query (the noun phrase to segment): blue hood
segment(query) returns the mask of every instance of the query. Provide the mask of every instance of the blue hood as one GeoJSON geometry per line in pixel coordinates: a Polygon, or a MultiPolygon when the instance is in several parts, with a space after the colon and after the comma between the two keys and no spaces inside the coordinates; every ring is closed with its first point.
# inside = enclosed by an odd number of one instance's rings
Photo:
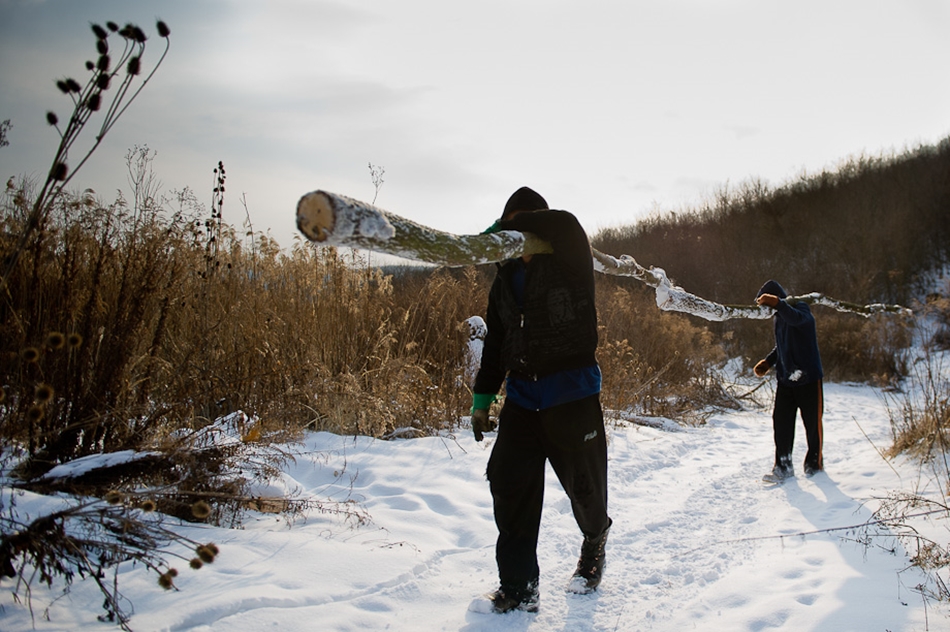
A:
{"type": "Polygon", "coordinates": [[[782,299],[784,299],[788,296],[784,288],[775,280],[769,280],[761,287],[756,295],[756,299],[764,294],[771,294],[777,296],[782,299]]]}

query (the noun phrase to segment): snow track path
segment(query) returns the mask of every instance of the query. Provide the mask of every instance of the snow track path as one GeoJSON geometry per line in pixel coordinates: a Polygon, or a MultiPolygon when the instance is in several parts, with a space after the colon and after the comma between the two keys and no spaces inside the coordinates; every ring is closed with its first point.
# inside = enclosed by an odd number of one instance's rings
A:
{"type": "MultiPolygon", "coordinates": [[[[603,585],[594,595],[576,595],[565,592],[582,542],[567,500],[549,467],[539,555],[542,572],[539,614],[486,615],[467,611],[472,599],[495,588],[494,527],[485,469],[494,434],[478,445],[466,430],[456,436],[388,442],[320,433],[310,435],[293,463],[285,468],[282,485],[316,499],[355,500],[371,520],[353,529],[337,515],[315,512],[291,525],[271,515],[251,514],[241,531],[182,526],[195,539],[218,542],[222,553],[214,564],[199,571],[182,570],[176,582],[180,592],[163,592],[141,567],[123,566],[119,585],[135,607],[134,630],[249,631],[463,630],[469,632],[696,630],[909,631],[946,629],[946,605],[927,603],[912,588],[923,580],[893,537],[874,537],[868,547],[860,542],[864,530],[825,531],[864,523],[887,492],[918,483],[918,465],[900,461],[888,465],[876,451],[890,444],[890,426],[881,394],[869,387],[826,384],[825,473],[803,478],[804,434],[799,425],[795,454],[797,476],[776,487],[759,480],[772,464],[771,414],[769,408],[715,414],[704,427],[675,431],[615,423],[609,429],[611,531],[603,585]]],[[[116,626],[95,621],[101,597],[87,581],[50,607],[49,620],[36,616],[36,630],[116,630],[116,626]]],[[[32,624],[26,608],[13,602],[7,582],[1,585],[1,630],[27,630],[32,624]]]]}

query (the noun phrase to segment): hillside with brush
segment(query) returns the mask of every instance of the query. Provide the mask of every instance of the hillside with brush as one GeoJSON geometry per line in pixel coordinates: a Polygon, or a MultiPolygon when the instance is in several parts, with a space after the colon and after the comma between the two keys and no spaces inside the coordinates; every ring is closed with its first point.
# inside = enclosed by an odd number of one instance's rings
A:
{"type": "MultiPolygon", "coordinates": [[[[764,280],[777,279],[793,294],[816,292],[859,303],[882,302],[910,305],[934,291],[934,277],[947,265],[950,249],[950,138],[891,156],[849,158],[835,168],[801,176],[775,188],[754,179],[735,187],[725,186],[697,208],[659,213],[635,224],[603,230],[591,238],[595,248],[614,255],[629,254],[643,265],[663,268],[676,284],[698,295],[722,303],[749,304],[764,280]]],[[[901,350],[909,343],[907,328],[894,318],[865,319],[818,308],[823,355],[832,378],[891,381],[905,372],[901,350]]],[[[751,359],[769,343],[770,330],[755,323],[735,322],[709,326],[733,352],[751,359]]]]}
{"type": "Polygon", "coordinates": [[[610,254],[631,254],[643,264],[662,267],[685,288],[720,302],[745,302],[763,280],[774,277],[798,291],[817,291],[860,301],[909,302],[925,289],[927,275],[947,263],[950,245],[950,138],[934,146],[923,146],[899,155],[849,158],[835,169],[801,177],[775,188],[754,179],[733,188],[725,186],[698,208],[661,214],[629,226],[600,231],[593,239],[594,246],[610,254]]]}

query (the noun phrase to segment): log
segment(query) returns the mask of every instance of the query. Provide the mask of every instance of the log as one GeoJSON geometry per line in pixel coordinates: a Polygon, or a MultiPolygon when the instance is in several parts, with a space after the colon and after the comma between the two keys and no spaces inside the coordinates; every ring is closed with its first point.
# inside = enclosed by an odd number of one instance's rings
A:
{"type": "MultiPolygon", "coordinates": [[[[509,231],[472,235],[457,235],[427,227],[375,206],[338,194],[317,190],[302,196],[297,206],[297,227],[312,242],[328,246],[359,248],[441,266],[456,267],[498,262],[531,254],[552,253],[551,245],[528,232],[509,231]]],[[[664,270],[656,267],[645,268],[629,255],[614,257],[591,248],[595,271],[603,274],[632,277],[655,289],[657,305],[661,310],[687,313],[713,322],[739,318],[766,319],[771,317],[773,310],[764,306],[720,304],[692,294],[672,284],[664,270]]],[[[868,317],[877,314],[910,316],[914,313],[906,307],[876,303],[865,305],[833,299],[818,292],[787,297],[786,301],[792,304],[799,302],[823,306],[868,317]]]]}

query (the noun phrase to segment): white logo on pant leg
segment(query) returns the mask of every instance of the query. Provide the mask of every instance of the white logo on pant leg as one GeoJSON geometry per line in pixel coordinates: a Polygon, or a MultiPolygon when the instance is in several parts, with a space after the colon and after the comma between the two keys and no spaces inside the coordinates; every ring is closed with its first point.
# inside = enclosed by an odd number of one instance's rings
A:
{"type": "Polygon", "coordinates": [[[597,437],[598,433],[597,431],[594,431],[584,436],[584,442],[590,441],[591,440],[597,437]]]}

